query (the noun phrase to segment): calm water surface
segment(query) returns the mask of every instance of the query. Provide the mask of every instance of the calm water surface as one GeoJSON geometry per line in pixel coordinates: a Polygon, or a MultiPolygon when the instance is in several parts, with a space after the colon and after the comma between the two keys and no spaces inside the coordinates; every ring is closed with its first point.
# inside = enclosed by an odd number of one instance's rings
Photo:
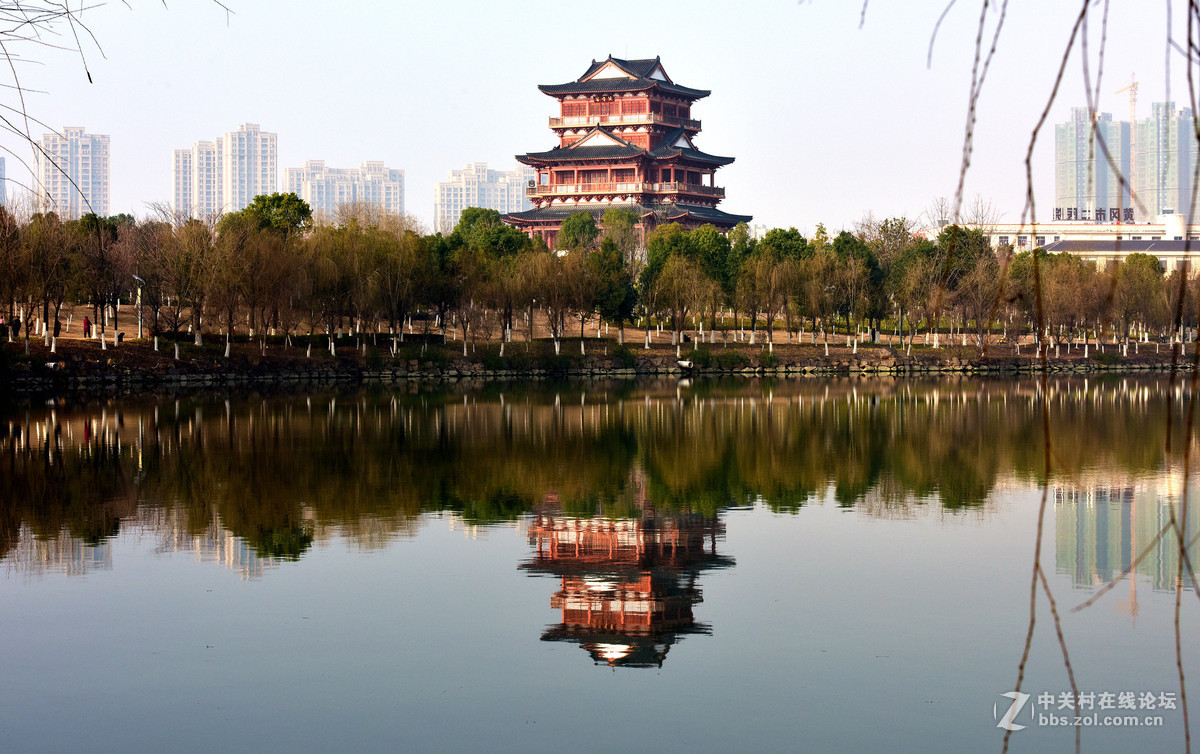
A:
{"type": "MultiPolygon", "coordinates": [[[[1176,585],[1182,583],[1180,622],[1185,674],[1200,680],[1199,601],[1186,569],[1180,583],[1178,535],[1156,536],[1183,513],[1186,390],[1161,378],[1053,380],[1044,393],[1036,381],[838,381],[606,384],[271,396],[170,396],[15,408],[0,414],[0,743],[2,751],[407,750],[858,751],[999,750],[1028,625],[1039,507],[1047,496],[1040,560],[1057,606],[1085,714],[1099,718],[1082,732],[1084,751],[1180,750],[1186,741],[1175,646],[1176,585]],[[1087,609],[1072,611],[1142,555],[1133,573],[1087,609]],[[1113,714],[1162,725],[1102,727],[1113,714]],[[1050,422],[1051,470],[1046,475],[1042,411],[1050,422]]],[[[1014,751],[1072,749],[1074,728],[1050,725],[1070,687],[1047,598],[1041,594],[1014,751]]],[[[1188,540],[1200,533],[1194,514],[1183,525],[1188,540]]]]}

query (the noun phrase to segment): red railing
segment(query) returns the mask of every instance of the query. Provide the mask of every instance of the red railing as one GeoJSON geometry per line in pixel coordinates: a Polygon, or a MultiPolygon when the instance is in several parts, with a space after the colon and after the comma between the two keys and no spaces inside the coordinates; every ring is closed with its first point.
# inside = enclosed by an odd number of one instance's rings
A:
{"type": "Polygon", "coordinates": [[[650,112],[644,113],[634,113],[603,115],[556,117],[549,118],[550,128],[576,127],[596,125],[608,125],[658,123],[698,130],[702,127],[700,121],[650,112]]]}
{"type": "Polygon", "coordinates": [[[725,188],[700,184],[675,182],[657,183],[598,183],[539,185],[526,187],[526,197],[533,197],[563,195],[608,193],[621,194],[646,193],[683,193],[707,196],[725,197],[725,188]]]}

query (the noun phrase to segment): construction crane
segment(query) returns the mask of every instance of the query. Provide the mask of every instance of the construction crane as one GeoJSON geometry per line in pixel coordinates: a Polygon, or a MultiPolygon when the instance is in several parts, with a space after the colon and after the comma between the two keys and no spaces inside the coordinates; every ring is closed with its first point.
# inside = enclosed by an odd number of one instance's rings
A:
{"type": "Polygon", "coordinates": [[[1129,186],[1130,204],[1131,209],[1136,205],[1134,186],[1134,179],[1135,161],[1134,151],[1136,147],[1135,131],[1136,127],[1136,108],[1137,94],[1139,85],[1135,73],[1131,73],[1131,83],[1113,93],[1118,94],[1128,91],[1130,103],[1130,165],[1127,178],[1129,186]]]}

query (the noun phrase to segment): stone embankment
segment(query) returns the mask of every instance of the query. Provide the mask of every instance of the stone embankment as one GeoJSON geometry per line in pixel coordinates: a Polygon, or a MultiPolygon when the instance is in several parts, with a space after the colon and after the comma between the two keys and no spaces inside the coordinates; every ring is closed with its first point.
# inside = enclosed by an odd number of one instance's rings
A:
{"type": "MultiPolygon", "coordinates": [[[[680,366],[672,350],[624,350],[618,358],[603,355],[542,358],[513,363],[473,359],[438,351],[433,358],[375,360],[376,364],[360,358],[317,359],[297,358],[251,359],[206,359],[150,362],[136,358],[87,358],[76,354],[57,361],[9,358],[0,364],[0,383],[10,393],[47,393],[83,390],[134,392],[173,388],[275,387],[313,387],[350,383],[381,384],[449,382],[463,380],[540,380],[564,378],[628,379],[643,376],[708,376],[796,378],[810,376],[900,377],[939,374],[990,375],[1036,373],[1043,367],[1039,359],[1030,356],[962,357],[926,350],[918,356],[907,356],[897,350],[873,348],[869,354],[849,356],[789,355],[782,353],[719,351],[693,354],[692,367],[680,366]]],[[[1050,358],[1046,366],[1051,373],[1138,372],[1171,370],[1172,364],[1168,354],[1135,358],[1050,358]]],[[[1190,369],[1191,358],[1179,358],[1177,368],[1190,369]]]]}

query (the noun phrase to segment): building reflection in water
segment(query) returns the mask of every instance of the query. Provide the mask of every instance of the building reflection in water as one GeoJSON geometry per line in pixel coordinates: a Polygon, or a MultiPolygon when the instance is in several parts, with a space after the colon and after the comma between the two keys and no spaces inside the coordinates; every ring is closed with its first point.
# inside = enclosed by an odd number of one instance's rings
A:
{"type": "MultiPolygon", "coordinates": [[[[216,562],[237,573],[245,580],[263,577],[265,567],[276,565],[274,559],[260,556],[249,543],[223,527],[215,512],[209,525],[199,532],[187,528],[180,511],[144,508],[122,519],[122,535],[136,540],[145,537],[157,539],[155,551],[159,553],[193,553],[200,562],[216,562]]],[[[113,571],[113,547],[116,535],[93,542],[87,542],[63,530],[53,537],[39,537],[26,525],[19,530],[15,546],[0,559],[5,571],[31,577],[59,573],[69,576],[83,576],[94,571],[113,571]]]]}
{"type": "Polygon", "coordinates": [[[7,571],[19,573],[26,576],[39,576],[49,573],[62,573],[69,576],[84,576],[94,571],[111,571],[113,567],[112,541],[107,539],[89,544],[63,530],[53,537],[37,538],[27,526],[22,525],[19,530],[15,546],[0,561],[7,571]]]}
{"type": "MultiPolygon", "coordinates": [[[[1057,486],[1052,489],[1055,506],[1056,571],[1061,574],[1070,575],[1074,586],[1088,588],[1102,585],[1118,577],[1145,551],[1134,571],[1137,577],[1129,580],[1128,597],[1120,601],[1121,608],[1133,615],[1137,614],[1137,582],[1139,578],[1155,591],[1170,591],[1175,588],[1179,558],[1178,536],[1173,529],[1159,535],[1169,524],[1173,511],[1178,522],[1180,514],[1180,481],[1168,477],[1157,483],[1124,483],[1057,486]]],[[[1190,515],[1186,527],[1186,540],[1193,541],[1200,533],[1200,516],[1190,515]]],[[[1183,575],[1184,587],[1191,588],[1191,580],[1185,568],[1183,575]]],[[[1192,563],[1196,561],[1197,551],[1194,547],[1189,553],[1192,563]]]]}
{"type": "Polygon", "coordinates": [[[560,578],[560,589],[551,597],[550,606],[560,611],[561,621],[551,626],[542,634],[542,640],[573,642],[583,647],[598,665],[633,667],[661,667],[670,647],[683,635],[711,633],[711,627],[694,619],[693,606],[703,601],[697,581],[702,570],[733,566],[734,560],[716,553],[717,541],[724,538],[724,525],[718,518],[687,512],[658,512],[646,506],[638,518],[585,517],[564,513],[550,495],[533,514],[527,533],[536,555],[520,567],[531,573],[560,578]]]}

